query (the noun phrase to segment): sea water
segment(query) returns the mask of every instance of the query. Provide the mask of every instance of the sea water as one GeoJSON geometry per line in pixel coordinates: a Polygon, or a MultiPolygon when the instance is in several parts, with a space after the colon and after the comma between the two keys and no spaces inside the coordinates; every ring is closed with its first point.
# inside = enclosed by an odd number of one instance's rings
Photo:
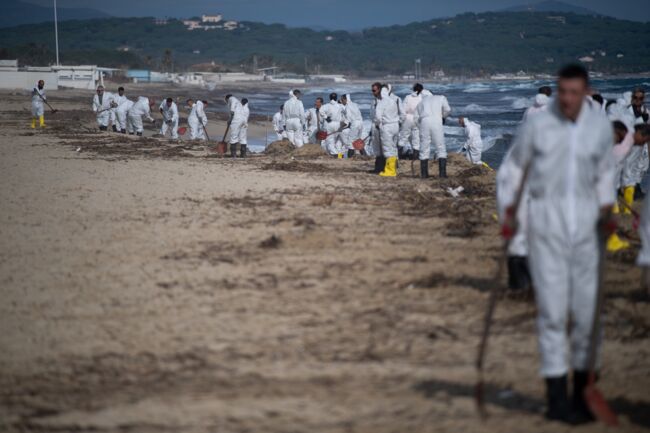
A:
{"type": "MultiPolygon", "coordinates": [[[[532,105],[539,86],[549,85],[554,88],[554,82],[540,80],[518,81],[494,81],[459,83],[421,83],[434,94],[441,94],[447,97],[453,111],[445,126],[445,139],[449,152],[458,151],[465,142],[463,130],[458,124],[458,118],[462,116],[481,124],[484,149],[483,160],[493,167],[497,168],[509,147],[520,123],[525,110],[532,105]]],[[[305,109],[312,107],[316,97],[321,97],[327,102],[329,93],[335,92],[339,95],[350,94],[352,100],[359,105],[364,117],[364,137],[370,128],[369,116],[372,98],[369,84],[340,83],[340,84],[310,86],[309,84],[297,86],[303,93],[302,99],[305,109]]],[[[637,87],[650,87],[650,78],[637,78],[635,79],[597,79],[592,81],[592,87],[608,100],[620,98],[624,92],[632,90],[637,87]]],[[[274,89],[267,92],[250,95],[236,95],[249,98],[251,113],[271,117],[287,99],[290,88],[285,91],[274,89]]],[[[257,152],[263,151],[266,144],[276,140],[274,131],[270,131],[266,139],[249,141],[250,149],[257,152]]],[[[411,84],[398,84],[393,87],[393,92],[402,98],[411,92],[411,84]]]]}

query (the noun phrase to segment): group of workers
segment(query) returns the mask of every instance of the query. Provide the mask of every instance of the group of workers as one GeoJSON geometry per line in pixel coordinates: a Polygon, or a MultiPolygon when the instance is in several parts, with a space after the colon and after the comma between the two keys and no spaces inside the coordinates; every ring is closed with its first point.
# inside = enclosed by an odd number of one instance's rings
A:
{"type": "MultiPolygon", "coordinates": [[[[341,158],[354,156],[356,152],[363,154],[372,153],[375,157],[375,172],[384,177],[397,177],[397,158],[408,158],[420,161],[420,178],[429,178],[428,168],[433,148],[439,165],[439,177],[446,177],[447,150],[444,134],[444,123],[452,112],[446,96],[433,94],[418,83],[413,86],[413,92],[402,99],[393,93],[391,85],[377,82],[370,87],[373,97],[370,115],[372,124],[368,136],[363,138],[363,118],[359,107],[352,99],[350,94],[345,94],[340,97],[335,93],[331,93],[327,105],[321,97],[315,98],[314,107],[305,111],[299,90],[291,91],[287,100],[273,117],[273,126],[279,140],[288,139],[295,147],[302,147],[304,143],[319,143],[328,154],[341,158]]],[[[481,164],[482,142],[480,124],[461,117],[458,124],[463,128],[468,139],[462,149],[472,163],[481,164]]]]}
{"type": "MultiPolygon", "coordinates": [[[[533,106],[526,113],[513,145],[503,161],[497,176],[497,200],[504,236],[508,241],[508,265],[511,288],[533,287],[537,306],[537,323],[541,361],[541,375],[545,379],[548,402],[546,416],[550,419],[573,424],[585,423],[594,419],[584,394],[592,365],[600,366],[599,356],[600,338],[593,338],[594,323],[600,323],[596,308],[601,282],[600,271],[605,252],[620,249],[622,242],[616,234],[616,212],[630,213],[635,188],[648,168],[647,144],[650,140],[650,127],[644,103],[645,93],[642,88],[626,94],[626,99],[606,103],[600,95],[591,93],[588,72],[580,65],[569,65],[559,72],[556,97],[552,99],[550,86],[541,88],[533,106]],[[623,199],[618,197],[621,185],[624,189],[623,199]],[[572,370],[572,386],[569,386],[569,374],[572,370]],[[591,341],[597,345],[592,352],[591,341]]],[[[650,266],[650,200],[646,200],[640,231],[643,247],[637,263],[644,267],[650,266]]]]}

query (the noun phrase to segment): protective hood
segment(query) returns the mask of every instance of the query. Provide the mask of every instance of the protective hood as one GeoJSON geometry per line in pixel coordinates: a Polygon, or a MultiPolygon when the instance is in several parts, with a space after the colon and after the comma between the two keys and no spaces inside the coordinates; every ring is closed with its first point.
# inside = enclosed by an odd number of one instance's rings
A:
{"type": "Polygon", "coordinates": [[[623,94],[623,99],[624,99],[626,104],[629,105],[631,105],[632,99],[632,92],[628,91],[623,94]]]}
{"type": "Polygon", "coordinates": [[[387,98],[388,98],[390,93],[390,89],[383,87],[381,90],[381,95],[382,99],[387,98]]]}
{"type": "Polygon", "coordinates": [[[548,105],[550,99],[546,94],[542,94],[540,93],[535,96],[534,106],[538,108],[544,107],[544,106],[548,105]]]}
{"type": "Polygon", "coordinates": [[[352,99],[350,94],[345,94],[346,100],[347,98],[348,103],[352,102],[352,99]]]}
{"type": "Polygon", "coordinates": [[[388,94],[392,94],[392,86],[391,84],[387,84],[387,86],[388,94]]]}
{"type": "Polygon", "coordinates": [[[424,89],[421,93],[421,94],[423,97],[426,96],[433,96],[432,92],[428,91],[430,90],[424,89]]]}
{"type": "Polygon", "coordinates": [[[297,99],[296,95],[294,95],[293,91],[289,91],[289,95],[291,99],[297,99]]]}

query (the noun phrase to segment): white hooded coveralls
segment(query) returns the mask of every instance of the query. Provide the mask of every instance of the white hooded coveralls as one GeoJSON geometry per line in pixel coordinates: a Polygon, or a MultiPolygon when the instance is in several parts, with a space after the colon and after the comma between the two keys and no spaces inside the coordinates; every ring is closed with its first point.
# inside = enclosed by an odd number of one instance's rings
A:
{"type": "Polygon", "coordinates": [[[190,128],[190,139],[195,140],[195,139],[206,140],[206,137],[204,129],[208,122],[207,117],[204,110],[204,105],[202,101],[198,100],[193,104],[190,113],[188,117],[188,124],[190,128]]]}
{"type": "Polygon", "coordinates": [[[381,99],[378,99],[374,112],[373,123],[375,127],[375,131],[379,130],[379,140],[373,140],[373,150],[376,155],[381,155],[386,158],[394,157],[398,157],[397,146],[397,137],[399,133],[400,110],[398,105],[395,100],[391,97],[387,88],[381,88],[381,99]]]}
{"type": "Polygon", "coordinates": [[[117,105],[114,109],[115,113],[115,124],[119,130],[126,130],[127,118],[127,112],[130,107],[127,103],[128,99],[125,95],[113,94],[113,102],[117,105]]]}
{"type": "Polygon", "coordinates": [[[353,148],[352,143],[356,140],[361,138],[363,131],[363,118],[358,105],[351,100],[351,94],[346,94],[347,104],[343,108],[343,118],[345,123],[350,125],[349,127],[341,132],[341,137],[342,141],[348,150],[353,148]]]}
{"type": "Polygon", "coordinates": [[[92,108],[96,115],[96,119],[99,126],[103,127],[107,127],[109,123],[111,115],[110,111],[111,107],[111,103],[113,100],[112,94],[108,92],[104,92],[100,101],[100,96],[96,93],[93,98],[92,108]]]}
{"type": "Polygon", "coordinates": [[[342,152],[342,144],[339,130],[340,130],[343,117],[343,106],[335,100],[332,100],[328,103],[323,105],[320,110],[320,116],[323,120],[324,124],[324,129],[328,136],[322,143],[322,147],[331,155],[337,155],[342,152]]]}
{"type": "Polygon", "coordinates": [[[420,135],[418,126],[415,120],[415,112],[423,97],[423,93],[413,92],[405,97],[403,104],[405,115],[404,121],[401,126],[399,140],[399,146],[406,149],[410,148],[419,151],[420,149],[420,135]]]}
{"type": "Polygon", "coordinates": [[[477,123],[471,121],[465,117],[464,121],[465,125],[465,133],[467,137],[467,140],[463,148],[465,151],[466,158],[473,164],[482,164],[481,157],[483,146],[481,135],[481,126],[477,123]]]}
{"type": "Polygon", "coordinates": [[[138,99],[128,111],[128,118],[130,123],[135,130],[136,133],[141,133],[144,131],[142,117],[146,117],[149,121],[153,121],[153,118],[151,116],[149,99],[141,95],[138,99]]]}
{"type": "MultiPolygon", "coordinates": [[[[601,111],[594,108],[585,100],[576,123],[565,118],[555,103],[547,110],[529,118],[520,128],[514,145],[512,157],[514,164],[522,171],[530,164],[528,183],[530,198],[528,221],[529,260],[538,309],[537,322],[541,355],[541,373],[543,377],[558,377],[568,373],[567,350],[570,344],[571,366],[575,369],[584,370],[588,369],[588,353],[597,292],[600,249],[597,225],[601,208],[613,205],[615,200],[613,187],[614,168],[611,153],[613,133],[611,124],[601,111]],[[569,316],[573,324],[568,343],[566,333],[569,316]]],[[[520,177],[510,179],[516,186],[520,181],[520,177]]]]}
{"type": "Polygon", "coordinates": [[[282,113],[279,111],[274,114],[272,121],[273,127],[275,132],[277,136],[277,140],[281,140],[287,138],[285,128],[284,121],[282,113]]]}
{"type": "Polygon", "coordinates": [[[240,137],[245,137],[246,133],[244,131],[247,127],[247,117],[244,108],[239,100],[236,97],[232,96],[228,99],[227,105],[232,117],[230,128],[229,144],[238,144],[236,143],[247,144],[245,143],[240,142],[240,137]]]}
{"type": "Polygon", "coordinates": [[[248,123],[250,115],[250,111],[248,103],[246,105],[242,105],[242,115],[244,120],[243,124],[240,129],[239,132],[238,142],[242,145],[247,145],[247,139],[248,123]]]}
{"type": "Polygon", "coordinates": [[[523,117],[523,121],[527,121],[528,117],[539,112],[546,110],[551,99],[545,94],[540,93],[535,96],[534,100],[534,104],[526,110],[523,117]]]}
{"type": "Polygon", "coordinates": [[[292,144],[297,147],[302,147],[304,143],[303,129],[305,122],[305,112],[303,104],[292,92],[289,92],[289,99],[284,103],[282,115],[286,131],[287,137],[292,144]]]}
{"type": "Polygon", "coordinates": [[[306,121],[306,125],[304,141],[307,143],[315,143],[318,141],[316,135],[319,129],[324,129],[323,120],[320,116],[320,110],[317,110],[314,106],[306,111],[305,117],[306,121]]]}
{"type": "MultiPolygon", "coordinates": [[[[640,184],[644,176],[648,169],[649,164],[648,157],[648,144],[641,146],[634,146],[625,160],[621,183],[623,187],[628,187],[640,184]]],[[[633,108],[629,106],[622,112],[619,120],[624,122],[630,131],[634,131],[634,126],[645,123],[642,117],[635,117],[633,108]]],[[[647,112],[646,108],[642,107],[642,112],[647,112]]]]}
{"type": "Polygon", "coordinates": [[[450,106],[446,97],[441,95],[427,95],[422,98],[421,102],[417,107],[415,114],[415,118],[419,125],[420,137],[420,149],[419,160],[426,160],[430,159],[432,145],[435,146],[437,159],[447,158],[447,151],[444,138],[443,118],[447,118],[451,112],[450,106]]]}
{"type": "Polygon", "coordinates": [[[39,90],[38,87],[34,87],[32,91],[31,105],[32,111],[32,117],[39,117],[44,115],[44,102],[47,98],[44,89],[39,90]]]}
{"type": "Polygon", "coordinates": [[[172,139],[178,139],[178,129],[179,117],[177,105],[174,101],[169,107],[164,99],[159,108],[162,110],[163,122],[161,127],[160,134],[164,136],[168,129],[171,129],[171,135],[172,139]]]}

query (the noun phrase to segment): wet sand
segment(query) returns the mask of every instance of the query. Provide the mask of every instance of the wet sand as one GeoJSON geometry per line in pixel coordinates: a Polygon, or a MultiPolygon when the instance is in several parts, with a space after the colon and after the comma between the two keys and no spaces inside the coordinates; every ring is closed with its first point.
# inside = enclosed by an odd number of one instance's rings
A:
{"type": "MultiPolygon", "coordinates": [[[[96,131],[87,101],[77,92],[49,92],[51,103],[62,111],[48,117],[46,131],[29,129],[29,98],[5,91],[0,102],[0,203],[0,431],[153,432],[513,432],[610,431],[596,424],[574,429],[543,421],[544,387],[539,377],[534,322],[535,307],[530,296],[505,296],[498,308],[486,368],[489,417],[480,420],[473,404],[474,362],[487,296],[501,251],[494,217],[494,171],[473,167],[457,156],[450,161],[448,181],[413,179],[410,162],[401,162],[399,179],[384,179],[369,174],[371,159],[334,160],[314,150],[258,155],[242,161],[221,157],[199,144],[153,139],[151,128],[143,139],[96,131]],[[467,191],[455,200],[445,193],[446,187],[462,186],[467,191]]],[[[600,386],[621,418],[621,431],[650,431],[650,310],[648,297],[639,293],[639,272],[633,265],[639,238],[630,232],[637,243],[634,250],[608,257],[604,360],[600,386]]]]}

